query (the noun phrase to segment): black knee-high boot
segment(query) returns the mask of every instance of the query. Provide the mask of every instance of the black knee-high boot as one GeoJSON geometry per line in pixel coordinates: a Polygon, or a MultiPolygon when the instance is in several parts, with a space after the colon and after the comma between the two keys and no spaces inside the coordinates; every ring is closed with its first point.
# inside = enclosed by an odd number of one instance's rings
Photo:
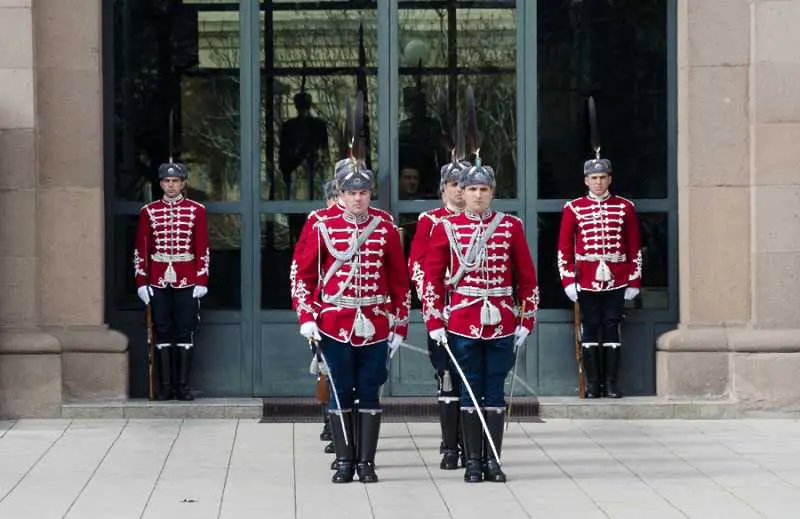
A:
{"type": "Polygon", "coordinates": [[[380,410],[359,410],[358,426],[359,430],[357,444],[358,459],[356,469],[360,481],[364,483],[378,482],[378,477],[375,471],[375,459],[381,422],[382,414],[380,410]]]}
{"type": "Polygon", "coordinates": [[[174,399],[173,375],[174,353],[175,348],[170,345],[156,349],[158,353],[160,382],[157,400],[163,401],[174,399]]]}
{"type": "Polygon", "coordinates": [[[439,467],[444,470],[454,470],[458,468],[459,462],[459,401],[440,401],[439,406],[442,437],[442,459],[439,467]]]}
{"type": "Polygon", "coordinates": [[[341,411],[343,420],[339,416],[339,411],[332,411],[330,415],[330,422],[336,456],[335,464],[336,466],[335,471],[332,477],[332,482],[337,483],[346,483],[352,481],[355,473],[354,458],[354,439],[351,416],[353,412],[350,410],[341,411]]]}
{"type": "Polygon", "coordinates": [[[190,390],[189,381],[192,360],[193,348],[189,347],[178,347],[178,382],[177,386],[176,397],[179,400],[188,401],[195,400],[190,390]]]}
{"type": "Polygon", "coordinates": [[[605,372],[606,396],[609,398],[621,398],[622,395],[618,387],[617,380],[620,361],[621,349],[618,345],[617,347],[604,347],[605,353],[605,372]]]}
{"type": "Polygon", "coordinates": [[[473,408],[461,409],[461,417],[464,447],[466,455],[466,461],[464,477],[465,482],[481,482],[483,479],[483,475],[481,459],[483,454],[483,433],[481,423],[477,411],[473,408]]]}
{"type": "Polygon", "coordinates": [[[584,343],[582,351],[585,376],[586,380],[586,398],[601,398],[600,377],[600,346],[596,343],[584,343]]]}
{"type": "MultiPolygon", "coordinates": [[[[505,409],[501,408],[485,408],[485,418],[490,435],[499,456],[502,456],[502,447],[504,428],[505,409]]],[[[486,481],[499,482],[506,482],[506,476],[501,467],[500,463],[495,456],[488,441],[484,441],[484,448],[486,463],[484,471],[484,478],[486,481]]]]}

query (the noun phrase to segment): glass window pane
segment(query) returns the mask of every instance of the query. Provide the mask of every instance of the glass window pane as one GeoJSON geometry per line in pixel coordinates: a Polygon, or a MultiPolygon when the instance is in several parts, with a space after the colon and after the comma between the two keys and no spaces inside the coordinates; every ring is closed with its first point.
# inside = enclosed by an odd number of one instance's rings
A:
{"type": "Polygon", "coordinates": [[[278,309],[282,310],[291,309],[289,278],[290,267],[296,243],[308,215],[304,213],[270,213],[261,215],[261,266],[260,270],[261,288],[261,309],[278,309]]]}
{"type": "Polygon", "coordinates": [[[667,0],[647,0],[632,2],[578,2],[571,0],[536,1],[538,17],[539,149],[539,198],[571,198],[583,191],[582,163],[591,156],[586,100],[590,94],[595,98],[603,156],[613,160],[615,192],[631,198],[665,198],[667,194],[667,0]]]}
{"type": "Polygon", "coordinates": [[[632,303],[636,308],[655,309],[668,309],[668,286],[671,281],[668,275],[669,270],[668,255],[669,246],[668,233],[668,213],[639,213],[640,222],[643,258],[643,268],[641,296],[635,299],[632,303]]]}
{"type": "Polygon", "coordinates": [[[189,195],[200,201],[221,201],[238,200],[240,196],[239,109],[239,53],[238,4],[196,0],[189,5],[171,1],[166,7],[128,0],[118,0],[114,5],[114,93],[115,171],[114,196],[117,200],[142,201],[161,196],[157,175],[158,166],[172,157],[187,164],[189,171],[189,195]],[[174,122],[170,139],[170,116],[174,122]]]}
{"type": "MultiPolygon", "coordinates": [[[[222,214],[207,214],[211,255],[208,294],[202,301],[203,309],[216,309],[237,310],[241,309],[241,219],[240,215],[222,214]]],[[[115,310],[129,310],[142,307],[137,295],[137,287],[134,279],[132,262],[138,215],[119,215],[114,218],[113,252],[110,265],[112,294],[115,310]]]]}
{"type": "Polygon", "coordinates": [[[465,89],[471,85],[475,95],[480,154],[484,163],[492,166],[497,174],[497,198],[516,198],[517,168],[516,151],[516,13],[514,8],[479,8],[457,7],[455,3],[447,7],[425,2],[402,2],[399,14],[400,57],[399,62],[399,123],[398,174],[400,199],[438,199],[439,168],[449,160],[457,117],[461,118],[466,128],[465,89]]]}
{"type": "MultiPolygon", "coordinates": [[[[627,307],[649,309],[668,309],[668,243],[667,213],[639,213],[643,258],[643,272],[641,296],[627,303],[627,307]]],[[[538,213],[538,255],[537,259],[541,300],[540,307],[547,309],[572,309],[572,304],[564,294],[557,266],[557,250],[561,213],[538,213]]]]}
{"type": "Polygon", "coordinates": [[[228,214],[208,214],[209,237],[211,248],[211,267],[209,279],[209,291],[207,296],[203,298],[203,308],[214,309],[237,310],[241,309],[241,249],[242,233],[241,228],[242,220],[240,215],[228,214]]]}
{"type": "Polygon", "coordinates": [[[369,144],[366,155],[367,165],[377,174],[377,31],[374,9],[354,9],[347,7],[324,9],[317,5],[282,5],[269,2],[261,4],[264,41],[262,48],[262,133],[264,137],[262,149],[261,194],[265,200],[323,200],[322,185],[332,177],[334,163],[345,156],[347,148],[343,130],[346,98],[354,100],[359,90],[364,96],[364,112],[366,116],[363,137],[369,144]]]}

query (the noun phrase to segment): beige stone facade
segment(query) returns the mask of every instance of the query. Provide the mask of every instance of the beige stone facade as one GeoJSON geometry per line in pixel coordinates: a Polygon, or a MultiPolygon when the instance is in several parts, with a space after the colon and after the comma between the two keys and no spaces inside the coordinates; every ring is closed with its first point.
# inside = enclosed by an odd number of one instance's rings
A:
{"type": "MultiPolygon", "coordinates": [[[[800,47],[795,29],[800,23],[800,3],[786,0],[678,0],[678,150],[680,327],[658,340],[657,391],[665,399],[730,399],[752,408],[800,409],[800,188],[796,167],[800,166],[800,92],[800,47]]],[[[127,338],[104,325],[104,263],[103,123],[100,0],[0,0],[0,241],[0,416],[56,416],[64,400],[125,399],[128,393],[127,338]]]]}
{"type": "Polygon", "coordinates": [[[0,284],[3,296],[0,305],[0,416],[57,416],[62,402],[70,399],[125,398],[127,394],[127,337],[104,327],[104,281],[102,101],[100,1],[75,0],[1,0],[0,7],[0,133],[0,284]]]}
{"type": "Polygon", "coordinates": [[[678,164],[680,275],[680,328],[659,338],[657,362],[658,394],[666,398],[693,397],[731,399],[746,408],[800,410],[800,329],[800,178],[797,173],[800,160],[796,145],[800,132],[800,96],[796,86],[800,77],[800,48],[795,28],[800,21],[800,3],[789,1],[769,1],[680,0],[678,16],[678,164]]]}

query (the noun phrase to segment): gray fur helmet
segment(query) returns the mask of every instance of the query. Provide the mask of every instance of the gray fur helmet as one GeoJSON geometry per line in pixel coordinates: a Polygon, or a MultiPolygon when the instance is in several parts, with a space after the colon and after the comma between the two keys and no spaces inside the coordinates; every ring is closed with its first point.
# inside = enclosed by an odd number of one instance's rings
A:
{"type": "Polygon", "coordinates": [[[185,180],[188,175],[187,169],[185,165],[181,163],[171,162],[160,164],[158,171],[158,177],[160,181],[170,177],[176,177],[185,180]]]}

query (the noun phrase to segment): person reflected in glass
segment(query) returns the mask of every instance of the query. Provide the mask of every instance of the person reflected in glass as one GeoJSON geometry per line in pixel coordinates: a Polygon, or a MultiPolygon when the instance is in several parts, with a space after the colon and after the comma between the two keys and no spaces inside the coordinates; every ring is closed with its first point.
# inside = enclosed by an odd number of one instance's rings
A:
{"type": "Polygon", "coordinates": [[[311,200],[321,198],[321,193],[315,191],[315,187],[322,184],[328,158],[328,135],[326,121],[311,114],[312,96],[302,89],[294,98],[294,104],[297,111],[297,116],[286,121],[282,126],[279,151],[279,164],[287,192],[287,199],[304,199],[311,200]]]}
{"type": "MultiPolygon", "coordinates": [[[[420,83],[416,87],[404,89],[404,109],[407,117],[399,123],[399,138],[401,165],[405,164],[413,166],[417,171],[419,176],[418,186],[414,196],[409,198],[432,198],[438,193],[439,173],[440,166],[449,161],[449,150],[441,144],[442,131],[441,124],[437,119],[430,116],[427,111],[427,100],[420,83]]],[[[401,187],[401,197],[403,192],[401,187]]]]}
{"type": "Polygon", "coordinates": [[[420,184],[421,178],[419,170],[412,167],[405,167],[400,170],[399,187],[399,195],[401,199],[416,199],[421,198],[420,193],[420,184]]]}

